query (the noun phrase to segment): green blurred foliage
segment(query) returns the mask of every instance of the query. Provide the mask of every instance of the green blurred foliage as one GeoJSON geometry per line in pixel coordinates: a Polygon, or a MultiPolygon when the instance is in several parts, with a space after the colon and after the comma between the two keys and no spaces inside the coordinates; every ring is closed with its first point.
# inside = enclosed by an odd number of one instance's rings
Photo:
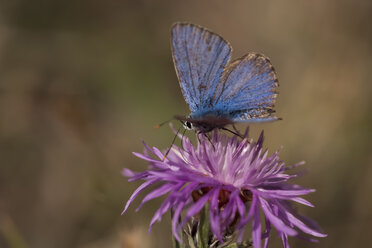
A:
{"type": "MultiPolygon", "coordinates": [[[[251,134],[255,139],[263,128],[266,133],[266,144],[272,152],[283,145],[281,157],[290,164],[302,160],[308,161],[305,166],[309,173],[297,182],[318,191],[308,197],[317,207],[313,209],[299,207],[300,211],[318,221],[329,237],[314,245],[291,238],[292,247],[368,247],[372,215],[372,182],[371,123],[372,33],[370,27],[372,20],[372,2],[367,0],[261,1],[245,0],[227,1],[173,0],[87,1],[8,0],[0,2],[0,247],[127,247],[171,247],[169,214],[147,235],[147,226],[161,199],[150,202],[137,214],[132,207],[126,215],[120,216],[123,206],[138,183],[129,183],[120,174],[123,167],[139,170],[145,169],[147,164],[131,155],[132,151],[142,152],[141,137],[151,145],[163,148],[168,146],[174,135],[167,127],[155,131],[152,127],[176,114],[187,114],[188,110],[181,94],[172,64],[169,43],[169,28],[174,21],[188,21],[208,27],[229,40],[234,48],[233,57],[237,58],[249,51],[261,52],[270,57],[279,75],[280,93],[277,104],[278,116],[284,117],[281,122],[252,125],[251,134]]],[[[275,248],[280,243],[274,232],[272,244],[275,248]]]]}

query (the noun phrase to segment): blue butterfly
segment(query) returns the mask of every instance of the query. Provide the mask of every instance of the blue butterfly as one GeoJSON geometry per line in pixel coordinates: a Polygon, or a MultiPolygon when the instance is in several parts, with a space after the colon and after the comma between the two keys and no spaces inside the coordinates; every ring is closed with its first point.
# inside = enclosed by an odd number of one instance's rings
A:
{"type": "Polygon", "coordinates": [[[193,129],[200,133],[206,133],[216,128],[223,129],[226,125],[243,122],[264,122],[281,119],[273,115],[276,111],[273,110],[275,99],[277,95],[278,80],[275,71],[268,58],[261,54],[255,53],[250,53],[240,58],[230,62],[232,48],[230,44],[220,36],[200,26],[188,23],[175,23],[171,30],[171,44],[173,60],[183,95],[191,111],[190,116],[176,116],[175,118],[181,121],[187,129],[193,129]]]}

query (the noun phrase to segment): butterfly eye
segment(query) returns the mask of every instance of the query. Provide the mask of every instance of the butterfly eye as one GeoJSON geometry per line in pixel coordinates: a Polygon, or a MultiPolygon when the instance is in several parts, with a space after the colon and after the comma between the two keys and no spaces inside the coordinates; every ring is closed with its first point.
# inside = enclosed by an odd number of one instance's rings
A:
{"type": "Polygon", "coordinates": [[[183,123],[185,128],[189,130],[191,130],[193,127],[191,122],[187,121],[186,121],[183,123]]]}

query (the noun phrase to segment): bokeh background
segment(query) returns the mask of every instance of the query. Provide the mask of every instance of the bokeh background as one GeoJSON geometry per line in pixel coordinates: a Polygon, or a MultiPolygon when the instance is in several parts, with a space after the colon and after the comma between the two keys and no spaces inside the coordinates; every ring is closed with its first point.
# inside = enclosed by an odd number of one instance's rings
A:
{"type": "MultiPolygon", "coordinates": [[[[274,123],[252,125],[251,134],[255,139],[263,128],[266,133],[266,145],[272,151],[282,146],[281,158],[291,164],[305,159],[308,174],[297,182],[318,191],[306,197],[316,205],[314,209],[299,207],[299,211],[317,220],[329,236],[316,244],[290,239],[292,247],[368,247],[372,232],[372,154],[371,149],[372,131],[372,46],[372,2],[368,0],[259,1],[247,0],[224,1],[136,0],[118,1],[80,0],[76,1],[10,0],[0,2],[0,247],[12,248],[45,247],[107,247],[144,248],[171,247],[169,214],[147,235],[147,227],[161,199],[150,202],[137,214],[133,205],[125,216],[120,215],[126,201],[139,182],[129,183],[120,174],[124,166],[138,171],[146,169],[146,163],[132,156],[131,151],[142,152],[141,137],[151,145],[164,148],[170,145],[173,135],[167,126],[154,131],[153,126],[177,114],[187,114],[188,110],[180,91],[170,55],[170,25],[177,21],[190,21],[210,28],[230,41],[234,49],[233,57],[237,58],[250,51],[262,52],[271,58],[279,76],[280,92],[277,103],[277,112],[284,120],[274,123]]],[[[271,247],[282,247],[274,232],[271,247]]]]}

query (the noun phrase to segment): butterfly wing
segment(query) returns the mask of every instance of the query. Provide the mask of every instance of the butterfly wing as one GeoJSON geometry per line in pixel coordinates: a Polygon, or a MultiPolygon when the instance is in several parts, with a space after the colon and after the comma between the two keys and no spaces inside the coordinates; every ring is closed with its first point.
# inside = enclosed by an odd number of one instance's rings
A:
{"type": "Polygon", "coordinates": [[[229,117],[233,122],[252,122],[273,121],[279,119],[273,115],[273,110],[275,99],[277,95],[276,90],[278,86],[278,82],[276,74],[272,65],[268,58],[263,55],[254,53],[249,53],[243,57],[232,62],[224,71],[220,81],[211,100],[212,104],[223,113],[229,117]]]}
{"type": "Polygon", "coordinates": [[[202,27],[186,23],[175,23],[171,30],[171,43],[173,60],[182,91],[185,99],[192,113],[201,112],[210,105],[210,101],[220,80],[222,74],[225,67],[229,61],[232,49],[228,42],[218,35],[202,27]]]}

